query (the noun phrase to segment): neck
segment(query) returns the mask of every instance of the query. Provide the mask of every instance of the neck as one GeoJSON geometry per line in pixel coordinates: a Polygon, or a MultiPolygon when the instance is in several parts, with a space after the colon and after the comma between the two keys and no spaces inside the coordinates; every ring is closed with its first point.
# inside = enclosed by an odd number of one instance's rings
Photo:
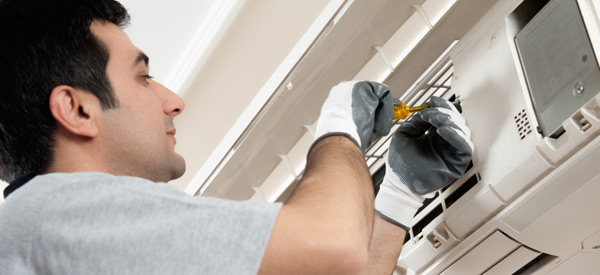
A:
{"type": "Polygon", "coordinates": [[[82,137],[63,132],[56,135],[52,161],[46,172],[47,173],[60,172],[70,173],[69,172],[110,172],[105,160],[105,153],[98,148],[102,148],[99,140],[82,137]]]}

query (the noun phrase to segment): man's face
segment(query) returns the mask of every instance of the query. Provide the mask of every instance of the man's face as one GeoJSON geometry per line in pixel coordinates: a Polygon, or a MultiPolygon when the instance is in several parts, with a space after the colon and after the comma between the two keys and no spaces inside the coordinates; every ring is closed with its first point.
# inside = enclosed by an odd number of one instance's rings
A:
{"type": "Polygon", "coordinates": [[[114,174],[135,176],[157,181],[165,182],[179,177],[185,172],[185,161],[179,154],[175,153],[174,148],[176,142],[173,118],[183,111],[184,105],[182,99],[165,87],[149,78],[148,57],[134,46],[127,35],[117,26],[111,23],[95,22],[91,26],[92,33],[104,43],[108,48],[110,56],[107,66],[107,75],[119,104],[116,108],[103,111],[100,131],[102,146],[107,157],[107,165],[114,174]]]}

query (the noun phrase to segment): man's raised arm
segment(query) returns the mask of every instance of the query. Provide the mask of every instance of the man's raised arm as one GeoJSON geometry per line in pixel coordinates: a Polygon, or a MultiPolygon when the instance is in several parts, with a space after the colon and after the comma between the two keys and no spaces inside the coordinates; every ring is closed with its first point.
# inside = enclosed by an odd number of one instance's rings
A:
{"type": "Polygon", "coordinates": [[[309,151],[305,173],[299,185],[290,198],[282,208],[275,223],[259,272],[261,274],[356,274],[364,268],[368,259],[368,247],[371,237],[373,222],[373,190],[372,181],[363,157],[363,152],[373,140],[388,133],[391,129],[393,116],[393,104],[389,90],[386,85],[370,82],[344,82],[333,88],[323,106],[317,125],[315,141],[309,151]]]}

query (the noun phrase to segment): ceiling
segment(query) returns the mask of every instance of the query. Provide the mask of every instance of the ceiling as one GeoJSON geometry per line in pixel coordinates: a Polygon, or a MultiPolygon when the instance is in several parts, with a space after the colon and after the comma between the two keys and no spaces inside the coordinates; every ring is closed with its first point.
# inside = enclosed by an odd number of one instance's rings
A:
{"type": "Polygon", "coordinates": [[[132,22],[124,29],[135,45],[144,51],[151,59],[151,73],[157,80],[178,93],[182,93],[181,86],[176,75],[184,73],[186,78],[190,78],[192,72],[184,71],[186,63],[199,62],[197,55],[209,56],[215,45],[227,29],[246,0],[201,0],[195,1],[183,0],[161,1],[127,0],[120,0],[130,14],[132,22]]]}

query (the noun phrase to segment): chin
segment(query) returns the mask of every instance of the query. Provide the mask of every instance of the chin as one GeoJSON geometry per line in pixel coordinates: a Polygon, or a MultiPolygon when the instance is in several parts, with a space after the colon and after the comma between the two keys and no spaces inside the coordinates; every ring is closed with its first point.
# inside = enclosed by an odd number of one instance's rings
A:
{"type": "Polygon", "coordinates": [[[174,180],[179,178],[185,173],[186,169],[186,164],[184,159],[179,155],[176,155],[179,157],[173,161],[172,164],[173,166],[171,170],[171,176],[169,180],[174,180]]]}

